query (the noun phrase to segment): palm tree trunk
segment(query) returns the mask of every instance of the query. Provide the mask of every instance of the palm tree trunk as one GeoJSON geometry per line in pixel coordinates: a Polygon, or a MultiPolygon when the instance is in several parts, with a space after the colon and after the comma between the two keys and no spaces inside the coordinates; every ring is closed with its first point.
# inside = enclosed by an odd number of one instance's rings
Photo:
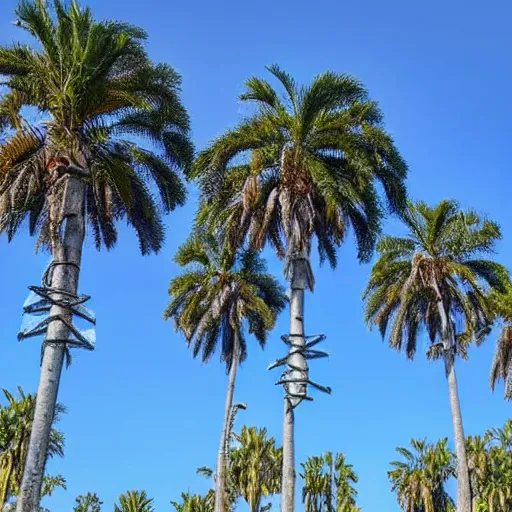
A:
{"type": "Polygon", "coordinates": [[[285,399],[284,403],[285,407],[284,417],[283,438],[283,462],[282,485],[282,501],[281,512],[294,512],[295,502],[295,454],[294,431],[294,411],[288,399],[285,399]]]}
{"type": "Polygon", "coordinates": [[[472,512],[472,507],[471,492],[469,474],[469,470],[462,416],[461,411],[455,365],[455,355],[453,352],[453,334],[443,302],[439,300],[438,307],[442,323],[443,339],[443,343],[445,351],[444,360],[449,392],[449,396],[454,430],[455,445],[457,460],[457,504],[458,512],[472,512]]]}
{"type": "MultiPolygon", "coordinates": [[[[16,512],[39,512],[42,486],[48,452],[49,439],[54,417],[60,380],[66,347],[64,343],[46,343],[44,347],[32,429],[24,470],[21,489],[17,501],[16,512]]],[[[72,263],[55,265],[51,281],[51,287],[73,294],[77,293],[82,250],[85,234],[85,183],[70,174],[65,189],[62,212],[63,233],[59,240],[53,240],[52,249],[53,262],[61,262],[72,263]]],[[[63,322],[53,321],[48,326],[47,339],[67,339],[69,334],[68,329],[63,322]]],[[[55,305],[51,307],[50,316],[60,315],[68,321],[72,321],[71,315],[67,309],[55,305]]]]}
{"type": "Polygon", "coordinates": [[[215,507],[214,508],[215,512],[227,512],[226,487],[227,481],[226,468],[229,455],[228,451],[230,430],[230,423],[232,411],[236,376],[239,363],[240,351],[238,335],[235,331],[234,337],[233,360],[229,372],[225,406],[224,420],[218,452],[216,474],[215,507]]]}
{"type": "MultiPolygon", "coordinates": [[[[294,415],[294,406],[300,402],[301,398],[286,397],[284,401],[283,452],[282,493],[281,512],[295,512],[295,491],[296,475],[295,470],[294,415]]],[[[304,263],[297,260],[291,263],[296,267],[292,270],[290,301],[290,327],[291,341],[295,347],[304,346],[305,342],[304,333],[304,296],[307,285],[307,277],[304,263]]],[[[290,346],[288,364],[292,369],[288,378],[295,379],[307,377],[308,365],[302,354],[297,353],[297,348],[290,346]]],[[[289,384],[289,391],[295,395],[306,396],[306,384],[289,384]]]]}

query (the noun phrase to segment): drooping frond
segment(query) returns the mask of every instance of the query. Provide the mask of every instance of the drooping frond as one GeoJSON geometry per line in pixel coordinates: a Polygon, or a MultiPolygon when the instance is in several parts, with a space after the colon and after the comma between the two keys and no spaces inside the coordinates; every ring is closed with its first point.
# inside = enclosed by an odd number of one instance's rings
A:
{"type": "Polygon", "coordinates": [[[445,200],[433,208],[423,203],[410,204],[403,216],[404,223],[409,230],[408,237],[383,237],[376,246],[381,256],[373,268],[364,296],[366,303],[365,320],[371,326],[377,326],[384,338],[388,334],[391,346],[398,350],[404,350],[411,359],[416,353],[418,340],[423,332],[427,333],[432,344],[427,353],[428,357],[434,359],[442,357],[450,350],[462,357],[467,357],[468,345],[472,342],[478,344],[483,341],[496,317],[495,306],[487,294],[504,292],[509,285],[508,270],[503,266],[482,256],[491,252],[501,235],[499,227],[491,221],[482,218],[472,211],[462,212],[456,202],[445,200]],[[453,325],[451,341],[446,339],[440,312],[440,304],[453,325]]]}
{"type": "Polygon", "coordinates": [[[31,234],[39,235],[38,245],[47,245],[52,232],[49,226],[59,222],[58,218],[49,218],[60,208],[49,208],[50,202],[57,203],[63,199],[57,192],[59,180],[49,170],[52,159],[64,156],[86,168],[86,202],[87,215],[96,246],[111,248],[117,241],[116,223],[123,218],[136,230],[142,253],[159,251],[165,234],[161,216],[184,203],[186,194],[180,173],[188,172],[194,154],[189,137],[190,122],[180,97],[181,78],[169,65],[151,63],[144,47],[145,32],[137,27],[121,22],[95,20],[90,9],[80,7],[76,0],[67,5],[60,1],[21,0],[16,11],[20,27],[36,39],[37,49],[20,45],[0,48],[0,73],[6,77],[6,92],[0,98],[0,128],[7,128],[7,138],[0,146],[0,232],[6,232],[10,240],[26,220],[31,234]],[[27,106],[35,110],[38,121],[31,124],[24,117],[27,106]]]}
{"type": "MultiPolygon", "coordinates": [[[[394,212],[402,211],[405,205],[405,186],[407,167],[382,124],[382,115],[375,102],[371,101],[365,88],[354,77],[329,72],[318,75],[309,86],[300,86],[285,72],[277,66],[267,68],[285,91],[283,98],[267,80],[253,77],[247,81],[242,100],[254,103],[256,112],[237,127],[214,140],[209,147],[200,153],[193,166],[191,177],[199,183],[203,200],[196,222],[218,233],[235,249],[246,241],[259,250],[269,243],[281,258],[288,256],[288,261],[309,256],[313,239],[317,241],[321,261],[327,260],[334,268],[337,261],[336,252],[351,228],[354,232],[360,260],[365,261],[371,257],[380,229],[384,203],[394,212]],[[379,198],[381,189],[386,201],[379,198]]],[[[309,278],[309,287],[313,288],[313,279],[309,278]]]]}
{"type": "Polygon", "coordinates": [[[180,266],[185,267],[185,272],[172,280],[169,288],[170,302],[164,313],[164,319],[173,319],[176,329],[183,333],[188,345],[192,347],[194,357],[200,354],[203,362],[208,361],[220,344],[221,359],[230,367],[234,357],[244,359],[247,351],[245,333],[253,334],[262,347],[265,345],[268,333],[274,326],[277,316],[285,307],[286,301],[284,290],[274,277],[268,274],[264,261],[254,252],[245,249],[233,257],[210,232],[195,232],[178,250],[175,260],[180,266]],[[234,349],[238,345],[239,354],[234,349]]]}

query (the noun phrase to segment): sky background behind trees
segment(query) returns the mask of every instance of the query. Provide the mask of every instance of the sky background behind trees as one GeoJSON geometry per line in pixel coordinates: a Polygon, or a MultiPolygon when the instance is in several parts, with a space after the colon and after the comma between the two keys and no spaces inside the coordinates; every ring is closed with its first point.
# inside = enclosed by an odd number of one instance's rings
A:
{"type": "MultiPolygon", "coordinates": [[[[356,75],[383,109],[387,127],[410,166],[409,196],[432,203],[452,197],[500,222],[503,232],[498,261],[512,266],[512,223],[510,211],[510,163],[512,67],[510,58],[512,5],[502,0],[486,5],[475,0],[421,3],[401,1],[261,1],[256,4],[232,0],[172,2],[160,0],[88,0],[96,18],[114,18],[140,25],[149,32],[148,50],[153,60],[169,62],[183,75],[183,99],[192,119],[193,137],[198,150],[245,114],[237,98],[247,77],[265,74],[264,65],[277,63],[303,83],[327,69],[356,75]]],[[[170,322],[162,321],[169,281],[178,270],[171,257],[189,232],[197,201],[197,192],[191,188],[187,205],[166,218],[168,241],[159,256],[140,257],[133,233],[123,228],[115,251],[97,253],[89,240],[85,247],[80,292],[92,295],[91,304],[98,316],[96,353],[75,351],[72,368],[64,373],[59,398],[70,410],[59,426],[67,435],[66,458],[51,463],[51,472],[65,475],[69,491],[58,491],[47,503],[53,511],[71,510],[76,495],[96,491],[109,511],[120,493],[133,488],[146,489],[159,510],[170,510],[169,499],[178,499],[182,491],[204,492],[210,483],[195,475],[196,467],[214,464],[222,418],[227,376],[217,358],[204,368],[194,360],[170,322]]],[[[306,295],[307,334],[326,333],[331,359],[312,363],[312,379],[334,388],[332,397],[315,394],[315,402],[301,405],[297,412],[297,462],[327,450],[345,453],[359,475],[359,503],[367,512],[399,510],[386,475],[395,447],[408,445],[410,437],[453,438],[448,395],[442,362],[429,363],[421,353],[414,364],[392,351],[364,326],[361,297],[371,266],[359,266],[351,239],[341,251],[336,272],[313,261],[317,285],[314,296],[306,295]]],[[[40,340],[16,342],[27,286],[39,283],[49,255],[34,256],[34,241],[22,233],[12,245],[0,238],[1,269],[0,386],[13,391],[19,383],[28,392],[35,392],[39,375],[40,340]]],[[[279,371],[266,372],[267,364],[286,352],[279,336],[287,331],[288,316],[283,313],[264,353],[253,342],[238,379],[236,400],[248,403],[248,410],[239,414],[237,424],[264,426],[281,443],[283,391],[274,385],[279,371]]],[[[511,405],[503,402],[501,386],[493,397],[486,384],[496,336],[491,336],[482,348],[471,350],[471,360],[457,366],[466,434],[481,434],[490,426],[501,426],[510,417],[511,405]]],[[[3,0],[0,7],[0,43],[5,44],[25,36],[12,25],[16,0],[3,0]]],[[[269,269],[282,279],[281,264],[269,256],[269,269]]],[[[386,232],[401,230],[394,219],[387,221],[386,232]]]]}

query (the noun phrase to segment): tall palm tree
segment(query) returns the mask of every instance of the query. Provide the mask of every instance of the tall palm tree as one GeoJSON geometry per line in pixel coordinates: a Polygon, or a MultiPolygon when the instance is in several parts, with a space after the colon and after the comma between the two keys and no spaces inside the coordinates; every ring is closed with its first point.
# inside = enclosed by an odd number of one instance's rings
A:
{"type": "MultiPolygon", "coordinates": [[[[23,472],[27,454],[34,415],[36,399],[34,395],[24,393],[21,387],[18,386],[19,400],[4,388],[3,392],[8,404],[0,407],[0,511],[7,504],[10,498],[18,495],[21,484],[23,472]]],[[[53,427],[50,436],[48,457],[57,456],[63,457],[64,451],[64,435],[53,427]]],[[[53,421],[54,426],[65,409],[62,405],[57,404],[53,421]]],[[[51,477],[50,480],[46,480],[43,491],[50,491],[50,484],[56,484],[55,477],[51,477]]],[[[57,484],[62,487],[62,479],[57,484]]]]}
{"type": "Polygon", "coordinates": [[[392,485],[392,489],[397,495],[398,502],[404,512],[455,512],[455,507],[453,501],[445,490],[444,486],[449,478],[455,475],[455,456],[447,447],[447,438],[432,445],[423,440],[411,439],[411,449],[399,447],[395,450],[406,460],[395,461],[391,463],[393,469],[387,472],[392,485]]]}
{"type": "Polygon", "coordinates": [[[267,437],[267,432],[265,428],[259,429],[255,427],[243,427],[240,434],[235,434],[235,438],[238,443],[238,447],[231,449],[230,460],[230,482],[234,489],[247,503],[250,512],[262,512],[262,501],[265,496],[269,496],[279,493],[280,489],[282,464],[282,448],[276,447],[274,437],[267,437]]]}
{"type": "Polygon", "coordinates": [[[410,204],[402,219],[410,232],[404,237],[384,237],[378,244],[380,258],[373,268],[368,286],[364,296],[366,300],[366,320],[371,326],[377,325],[383,338],[389,330],[389,345],[399,351],[404,349],[409,359],[414,357],[422,328],[429,334],[431,345],[427,355],[432,359],[443,358],[447,380],[454,428],[457,459],[458,499],[459,512],[471,512],[471,496],[465,440],[455,368],[456,356],[467,357],[468,345],[473,341],[480,343],[488,332],[494,316],[487,295],[490,289],[504,290],[508,282],[508,273],[504,267],[484,257],[492,252],[501,235],[498,225],[490,220],[483,220],[473,211],[462,212],[455,201],[446,200],[431,208],[424,203],[410,204]]]}
{"type": "Polygon", "coordinates": [[[357,512],[361,509],[356,506],[357,491],[354,486],[359,480],[352,465],[346,463],[346,458],[343,454],[327,452],[322,456],[309,457],[306,462],[301,464],[303,471],[301,475],[304,481],[302,492],[302,498],[305,508],[305,512],[357,512]]]}
{"type": "Polygon", "coordinates": [[[171,501],[171,504],[174,508],[175,512],[213,512],[214,508],[215,493],[213,491],[209,491],[205,496],[187,493],[181,493],[182,503],[171,501]]]}
{"type": "Polygon", "coordinates": [[[316,77],[309,86],[301,86],[276,65],[267,69],[286,91],[283,99],[267,80],[253,77],[246,82],[247,90],[240,98],[257,106],[255,113],[237,127],[221,136],[197,157],[191,174],[201,185],[203,201],[197,219],[199,223],[219,232],[236,248],[247,238],[255,249],[261,249],[268,242],[285,262],[285,274],[291,286],[289,368],[285,378],[285,413],[283,437],[283,459],[282,512],[293,512],[295,495],[294,430],[294,409],[307,395],[308,368],[305,355],[304,312],[304,289],[314,290],[314,279],[309,260],[312,242],[316,238],[321,261],[327,259],[333,268],[336,264],[336,250],[345,239],[347,231],[352,226],[355,235],[360,260],[369,260],[380,226],[381,211],[376,184],[382,185],[387,202],[392,211],[400,211],[405,203],[405,180],[408,169],[382,125],[383,116],[376,103],[370,100],[366,89],[352,76],[326,72],[316,77]]]}
{"type": "Polygon", "coordinates": [[[153,499],[148,497],[145,491],[132,490],[120,495],[118,502],[114,507],[114,512],[154,512],[153,499]]]}
{"type": "Polygon", "coordinates": [[[255,336],[261,347],[265,346],[268,333],[274,326],[278,313],[285,307],[286,301],[284,290],[274,277],[267,273],[264,261],[254,252],[245,250],[234,258],[220,247],[217,239],[208,233],[197,233],[181,246],[176,257],[177,263],[184,267],[193,266],[183,274],[172,280],[169,289],[171,300],[164,314],[165,319],[173,318],[177,329],[183,333],[188,345],[192,345],[194,357],[201,353],[203,362],[208,361],[220,344],[221,358],[225,363],[228,373],[228,384],[225,403],[224,418],[217,458],[215,512],[226,512],[226,466],[234,391],[238,366],[246,358],[247,344],[244,329],[255,336]]]}
{"type": "Polygon", "coordinates": [[[512,400],[512,286],[508,286],[505,293],[491,293],[491,302],[495,313],[497,317],[504,321],[496,346],[495,355],[492,362],[490,374],[490,384],[493,391],[500,380],[503,380],[505,387],[504,394],[506,400],[512,400]]]}
{"type": "Polygon", "coordinates": [[[53,261],[45,283],[54,302],[44,347],[34,424],[18,508],[19,512],[33,512],[38,507],[51,426],[72,314],[66,304],[65,297],[76,297],[86,221],[90,228],[97,247],[113,248],[117,239],[116,221],[124,218],[136,231],[143,254],[160,250],[165,235],[160,213],[170,211],[185,202],[185,190],[177,171],[187,168],[192,158],[192,146],[188,138],[189,120],[179,96],[180,77],[169,65],[153,65],[143,46],[146,35],[141,29],[125,23],[96,21],[89,9],[82,9],[75,0],[66,6],[59,0],[53,0],[53,10],[45,0],[20,0],[16,13],[19,26],[36,39],[37,47],[26,45],[0,46],[0,74],[5,76],[6,93],[0,98],[0,124],[7,128],[8,137],[0,146],[0,230],[11,240],[25,223],[30,233],[39,235],[38,245],[49,248],[53,261]],[[32,125],[23,116],[27,105],[37,112],[43,121],[32,125]],[[150,189],[154,184],[159,196],[158,202],[150,189]],[[146,150],[138,143],[149,143],[152,150],[146,150]]]}

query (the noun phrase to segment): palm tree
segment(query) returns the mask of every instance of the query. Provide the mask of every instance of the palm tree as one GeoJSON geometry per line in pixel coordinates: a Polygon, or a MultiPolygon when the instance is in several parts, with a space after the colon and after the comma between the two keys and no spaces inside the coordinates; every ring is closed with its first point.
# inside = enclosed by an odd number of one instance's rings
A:
{"type": "Polygon", "coordinates": [[[53,302],[43,353],[34,424],[18,508],[19,512],[32,512],[38,508],[50,430],[72,316],[65,297],[76,302],[79,272],[87,219],[97,247],[113,248],[117,239],[116,221],[124,218],[136,231],[143,254],[159,251],[165,235],[160,213],[170,211],[185,202],[185,190],[177,171],[187,168],[192,158],[192,147],[188,137],[189,119],[179,97],[180,77],[169,65],[153,65],[142,45],[147,36],[141,29],[121,22],[95,20],[90,10],[81,8],[75,0],[66,6],[59,0],[53,2],[53,9],[44,0],[20,0],[16,13],[19,26],[36,39],[37,49],[27,45],[0,46],[0,74],[5,76],[6,93],[0,98],[0,124],[7,129],[8,137],[0,146],[0,230],[11,240],[26,221],[30,234],[39,234],[38,245],[50,249],[53,261],[44,282],[53,302]],[[22,117],[26,105],[35,109],[44,122],[32,125],[22,117]],[[160,206],[150,188],[151,183],[157,188],[160,206]],[[145,150],[138,142],[149,142],[153,151],[145,150]]]}
{"type": "Polygon", "coordinates": [[[278,313],[285,307],[286,301],[284,290],[274,277],[266,273],[266,264],[254,252],[243,250],[235,259],[220,247],[219,243],[212,235],[205,233],[196,233],[179,249],[176,258],[177,263],[184,267],[194,265],[182,275],[172,280],[169,289],[171,301],[164,314],[165,319],[174,318],[176,329],[184,333],[188,346],[192,345],[194,358],[201,352],[203,362],[208,361],[220,343],[221,347],[221,360],[225,362],[228,373],[228,380],[223,423],[217,459],[215,512],[226,512],[226,463],[228,456],[229,436],[236,376],[239,363],[246,359],[247,349],[244,327],[255,336],[261,347],[265,346],[268,333],[274,326],[278,313]]]}
{"type": "Polygon", "coordinates": [[[89,491],[85,496],[79,495],[75,500],[76,504],[72,512],[101,512],[101,506],[104,502],[101,502],[96,494],[91,494],[89,491]]]}
{"type": "Polygon", "coordinates": [[[279,493],[281,480],[282,458],[282,448],[276,447],[274,437],[267,437],[267,429],[243,426],[240,434],[235,434],[235,438],[238,443],[238,447],[231,449],[230,460],[230,482],[235,492],[248,504],[250,512],[260,512],[262,508],[262,501],[265,496],[269,496],[279,493]]]}
{"type": "Polygon", "coordinates": [[[252,247],[259,250],[268,242],[285,262],[285,273],[291,288],[289,355],[288,362],[290,368],[284,378],[286,394],[283,446],[282,512],[293,512],[295,491],[294,435],[294,407],[307,397],[308,367],[306,362],[304,324],[304,290],[314,288],[314,279],[309,260],[312,242],[316,238],[321,261],[327,259],[333,268],[336,264],[336,249],[344,242],[348,227],[353,227],[360,260],[369,260],[380,227],[381,209],[375,184],[381,183],[391,211],[400,211],[405,205],[405,180],[408,169],[382,125],[383,116],[376,103],[370,100],[364,87],[354,77],[327,72],[317,76],[309,86],[299,86],[292,77],[276,66],[267,68],[285,90],[284,98],[265,80],[253,77],[246,82],[247,89],[240,99],[257,105],[254,115],[220,137],[197,157],[191,174],[201,185],[203,202],[198,213],[198,223],[218,232],[235,248],[248,238],[252,247]]]}
{"type": "Polygon", "coordinates": [[[387,472],[392,485],[392,489],[397,495],[398,503],[404,512],[455,512],[455,507],[453,501],[445,490],[444,485],[450,477],[455,476],[455,456],[447,447],[447,438],[432,445],[423,440],[411,439],[411,449],[398,446],[397,451],[405,460],[391,462],[393,469],[387,472]]]}
{"type": "Polygon", "coordinates": [[[466,446],[468,461],[468,466],[470,478],[471,493],[473,506],[473,511],[475,512],[484,490],[489,474],[489,459],[488,446],[490,439],[489,433],[483,436],[469,436],[466,441],[466,446]]]}
{"type": "MultiPolygon", "coordinates": [[[[230,448],[229,455],[227,486],[226,490],[228,510],[233,510],[239,497],[243,498],[249,506],[251,512],[263,512],[271,508],[271,503],[261,506],[262,498],[278,493],[280,488],[282,461],[282,449],[275,446],[275,439],[267,436],[266,428],[248,427],[244,426],[240,434],[232,433],[237,445],[230,448]]],[[[215,478],[214,471],[207,467],[201,467],[196,472],[208,478],[215,478]]]]}
{"type": "Polygon", "coordinates": [[[306,462],[301,464],[303,471],[301,475],[304,481],[302,492],[302,498],[305,508],[305,512],[356,512],[360,510],[356,504],[357,491],[354,486],[359,480],[352,465],[346,463],[346,457],[342,454],[328,452],[322,456],[309,457],[306,462]]]}
{"type": "Polygon", "coordinates": [[[507,420],[507,421],[502,428],[495,428],[491,429],[488,433],[490,440],[496,443],[508,453],[512,454],[512,420],[507,420]]]}
{"type": "MultiPolygon", "coordinates": [[[[34,415],[36,399],[34,395],[24,393],[21,387],[18,386],[19,400],[4,388],[3,392],[8,404],[0,407],[0,511],[7,504],[10,498],[18,495],[23,473],[23,469],[25,464],[34,415]]],[[[64,435],[53,427],[50,436],[48,457],[57,456],[63,457],[64,451],[64,435]]],[[[43,489],[47,495],[57,486],[63,486],[62,477],[45,477],[43,489]]],[[[65,410],[62,405],[57,404],[53,421],[53,426],[58,421],[59,417],[65,410]]]]}
{"type": "Polygon", "coordinates": [[[505,293],[491,293],[491,302],[496,316],[505,322],[501,330],[496,346],[495,355],[492,362],[490,374],[490,384],[493,391],[500,380],[503,380],[505,387],[505,400],[512,400],[512,286],[508,286],[505,293]]]}
{"type": "Polygon", "coordinates": [[[467,441],[467,447],[474,507],[474,512],[505,512],[511,510],[512,506],[512,420],[508,420],[502,428],[489,429],[484,436],[469,437],[467,441]]]}
{"type": "Polygon", "coordinates": [[[508,273],[504,267],[483,257],[493,251],[496,241],[502,237],[497,223],[482,219],[472,211],[462,212],[455,201],[444,200],[432,208],[423,203],[410,204],[402,219],[410,233],[405,237],[384,237],[378,244],[380,259],[374,266],[366,292],[366,320],[370,326],[377,325],[383,338],[389,330],[389,345],[399,351],[404,349],[408,358],[414,358],[421,330],[426,329],[432,345],[427,353],[430,359],[444,358],[455,436],[455,443],[458,465],[458,512],[471,512],[471,496],[465,440],[455,368],[456,356],[467,357],[468,344],[474,341],[479,344],[488,332],[494,316],[487,295],[490,289],[503,290],[508,282],[508,273]]]}
{"type": "Polygon", "coordinates": [[[215,495],[214,491],[210,491],[204,496],[195,494],[193,495],[189,493],[182,493],[182,504],[171,500],[171,504],[174,508],[176,512],[213,512],[214,506],[215,495]]]}
{"type": "Polygon", "coordinates": [[[153,499],[147,497],[146,491],[132,490],[120,495],[119,499],[119,503],[114,505],[114,512],[154,512],[153,499]]]}

